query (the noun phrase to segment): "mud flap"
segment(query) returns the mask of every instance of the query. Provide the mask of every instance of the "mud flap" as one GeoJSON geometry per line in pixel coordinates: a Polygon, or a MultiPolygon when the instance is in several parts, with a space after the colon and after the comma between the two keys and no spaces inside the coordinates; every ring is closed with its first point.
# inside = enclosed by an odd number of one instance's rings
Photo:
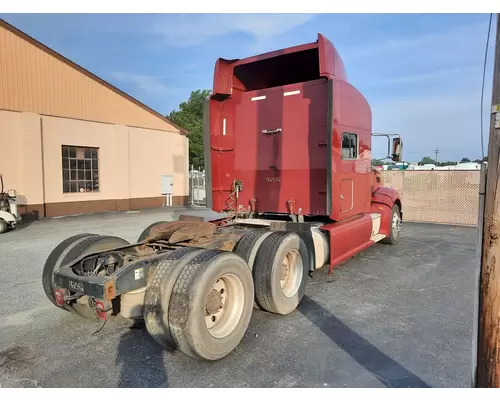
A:
{"type": "Polygon", "coordinates": [[[309,274],[315,271],[316,262],[315,255],[314,243],[310,224],[306,222],[290,222],[280,221],[271,223],[270,228],[271,231],[284,231],[297,233],[301,239],[305,246],[308,255],[309,263],[309,274]]]}
{"type": "Polygon", "coordinates": [[[311,273],[315,271],[315,267],[316,263],[315,256],[314,244],[313,239],[312,232],[309,230],[310,231],[298,232],[297,233],[304,243],[306,247],[308,255],[309,261],[309,273],[311,273]]]}

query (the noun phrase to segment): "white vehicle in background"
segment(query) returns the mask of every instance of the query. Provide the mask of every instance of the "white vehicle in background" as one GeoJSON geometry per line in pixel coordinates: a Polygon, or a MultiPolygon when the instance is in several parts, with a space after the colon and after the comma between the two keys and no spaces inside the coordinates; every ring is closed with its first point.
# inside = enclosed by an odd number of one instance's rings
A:
{"type": "Polygon", "coordinates": [[[410,170],[480,170],[480,164],[473,162],[468,162],[466,163],[458,163],[455,165],[437,166],[434,164],[428,164],[420,165],[411,163],[408,168],[410,170]]]}
{"type": "Polygon", "coordinates": [[[451,169],[458,170],[480,170],[480,165],[479,163],[471,162],[468,162],[464,163],[458,163],[454,166],[451,166],[451,169]]]}
{"type": "Polygon", "coordinates": [[[6,232],[10,229],[14,228],[21,220],[21,219],[18,213],[16,201],[16,191],[12,189],[7,192],[4,192],[3,176],[0,173],[0,234],[6,232]]]}
{"type": "Polygon", "coordinates": [[[478,163],[472,162],[468,162],[466,163],[458,163],[455,165],[451,165],[439,167],[436,168],[436,170],[480,170],[480,164],[478,163]]]}
{"type": "Polygon", "coordinates": [[[438,167],[434,164],[425,164],[421,166],[418,165],[413,168],[413,169],[418,170],[436,170],[438,167]]]}

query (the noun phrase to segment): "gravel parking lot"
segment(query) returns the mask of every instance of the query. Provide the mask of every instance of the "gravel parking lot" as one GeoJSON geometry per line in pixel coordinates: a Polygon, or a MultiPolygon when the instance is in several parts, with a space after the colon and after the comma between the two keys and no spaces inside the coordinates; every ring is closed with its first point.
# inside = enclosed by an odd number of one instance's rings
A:
{"type": "MultiPolygon", "coordinates": [[[[191,359],[181,353],[163,351],[148,335],[144,329],[132,329],[128,321],[118,318],[108,321],[100,333],[93,335],[100,324],[57,309],[46,299],[41,283],[41,271],[48,254],[63,239],[77,233],[89,232],[117,235],[134,242],[144,227],[155,221],[172,219],[175,215],[162,210],[80,216],[37,221],[21,229],[0,236],[0,261],[2,276],[0,283],[0,385],[6,387],[467,387],[470,383],[476,229],[472,228],[417,224],[405,224],[401,242],[398,246],[376,245],[337,268],[332,275],[318,270],[309,283],[306,295],[299,309],[285,317],[255,310],[248,332],[239,347],[225,359],[212,363],[191,359]]],[[[187,212],[208,216],[207,210],[190,210],[187,212]]]]}

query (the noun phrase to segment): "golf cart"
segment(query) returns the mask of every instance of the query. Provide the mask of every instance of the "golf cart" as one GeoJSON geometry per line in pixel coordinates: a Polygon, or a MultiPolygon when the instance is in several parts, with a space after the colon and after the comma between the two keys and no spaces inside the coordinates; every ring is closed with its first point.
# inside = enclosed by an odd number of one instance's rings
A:
{"type": "Polygon", "coordinates": [[[8,190],[8,192],[4,192],[3,176],[0,172],[0,234],[5,232],[10,229],[15,227],[21,220],[17,210],[16,197],[16,191],[12,189],[8,190]]]}

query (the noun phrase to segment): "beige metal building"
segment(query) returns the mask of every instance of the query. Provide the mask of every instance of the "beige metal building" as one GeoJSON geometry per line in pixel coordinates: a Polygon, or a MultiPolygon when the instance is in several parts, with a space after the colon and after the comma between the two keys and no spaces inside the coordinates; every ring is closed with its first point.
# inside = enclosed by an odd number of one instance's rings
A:
{"type": "Polygon", "coordinates": [[[20,213],[37,212],[39,216],[56,216],[82,213],[160,207],[165,205],[165,193],[173,188],[172,206],[188,204],[188,133],[163,116],[0,19],[0,172],[4,176],[5,189],[17,190],[20,213]]]}

